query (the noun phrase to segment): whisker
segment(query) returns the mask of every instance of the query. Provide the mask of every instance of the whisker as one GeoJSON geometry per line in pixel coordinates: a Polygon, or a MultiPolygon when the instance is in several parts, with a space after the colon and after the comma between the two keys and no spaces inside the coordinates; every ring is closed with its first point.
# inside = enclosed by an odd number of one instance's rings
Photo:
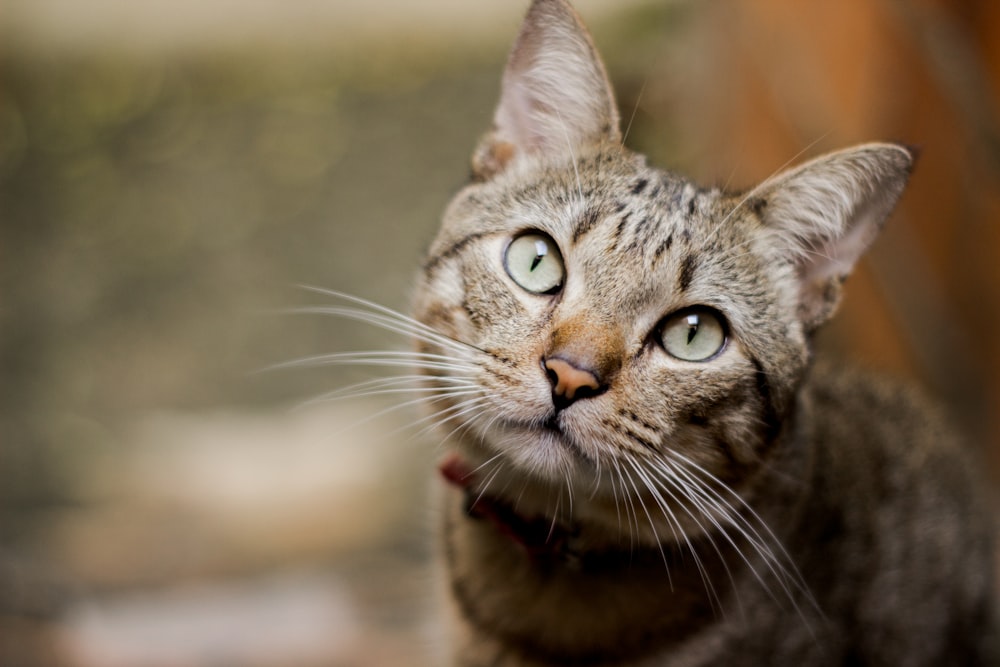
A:
{"type": "Polygon", "coordinates": [[[474,366],[406,358],[385,358],[364,353],[337,353],[299,359],[274,365],[264,370],[276,370],[301,367],[344,366],[369,366],[398,367],[435,371],[472,372],[478,370],[474,366]]]}
{"type": "Polygon", "coordinates": [[[488,459],[476,467],[472,469],[471,473],[474,474],[475,473],[501,458],[503,456],[503,452],[499,452],[488,459]]]}
{"type": "MultiPolygon", "coordinates": [[[[635,494],[635,497],[647,518],[651,530],[658,549],[662,558],[667,576],[670,589],[673,593],[674,587],[670,565],[662,541],[659,537],[654,521],[639,491],[634,479],[626,472],[626,478],[635,494]]],[[[625,462],[631,462],[628,458],[625,462]]]]}
{"type": "Polygon", "coordinates": [[[664,487],[653,478],[634,460],[628,460],[659,506],[673,533],[675,543],[679,544],[683,542],[694,561],[713,608],[725,613],[719,596],[713,584],[706,568],[694,545],[687,534],[659,491],[665,492],[674,503],[684,511],[705,534],[716,553],[719,557],[731,580],[733,579],[726,562],[714,540],[703,528],[699,520],[675,494],[669,487],[664,487]]]}
{"type": "MultiPolygon", "coordinates": [[[[688,505],[693,504],[719,533],[725,530],[692,492],[691,488],[673,475],[672,470],[658,465],[653,470],[659,474],[655,480],[657,487],[661,489],[677,504],[699,529],[715,553],[732,584],[738,607],[742,614],[743,608],[733,573],[723,553],[713,535],[688,505]],[[672,489],[676,490],[684,499],[679,498],[672,489]]],[[[717,610],[724,615],[725,609],[717,592],[707,575],[707,571],[703,566],[701,559],[686,533],[684,533],[684,540],[695,561],[714,607],[717,602],[717,610]]]]}
{"type": "Polygon", "coordinates": [[[572,517],[574,509],[573,492],[573,485],[572,480],[573,474],[569,464],[567,464],[563,471],[568,502],[568,508],[569,516],[572,517]]]}
{"type": "MultiPolygon", "coordinates": [[[[709,472],[685,456],[676,452],[670,452],[672,456],[684,461],[694,469],[707,477],[711,484],[706,484],[693,476],[691,472],[681,466],[669,464],[673,474],[672,479],[679,481],[686,480],[685,486],[690,489],[692,502],[699,498],[710,507],[700,506],[708,518],[718,525],[707,509],[713,509],[725,519],[754,549],[762,558],[767,568],[776,579],[784,594],[812,632],[812,629],[805,616],[792,589],[800,593],[814,610],[823,614],[790,555],[764,520],[734,491],[709,472]],[[753,520],[754,524],[722,496],[718,489],[726,491],[753,520]]],[[[781,603],[738,547],[736,552],[748,566],[753,574],[776,602],[781,603]]],[[[720,526],[720,531],[730,544],[736,547],[727,531],[720,526]]]]}
{"type": "MultiPolygon", "coordinates": [[[[424,426],[417,435],[422,436],[431,431],[438,428],[451,421],[459,419],[476,410],[488,400],[485,396],[480,395],[445,408],[416,422],[412,426],[419,424],[426,421],[431,421],[428,425],[424,426]]],[[[450,439],[452,435],[464,429],[469,430],[473,425],[469,422],[462,422],[442,437],[442,442],[450,439]]]]}
{"type": "Polygon", "coordinates": [[[624,148],[632,126],[638,111],[648,81],[648,77],[644,79],[644,80],[636,99],[632,112],[622,137],[621,148],[624,148]]]}
{"type": "Polygon", "coordinates": [[[403,394],[409,395],[420,394],[431,394],[431,397],[420,397],[417,402],[429,401],[444,398],[449,398],[479,393],[479,389],[473,386],[468,387],[457,387],[444,390],[433,387],[390,387],[373,389],[351,394],[338,395],[334,392],[304,402],[302,406],[309,406],[318,404],[378,396],[383,396],[403,394]]]}
{"type": "Polygon", "coordinates": [[[479,503],[487,493],[490,487],[497,477],[503,468],[503,463],[501,460],[492,473],[487,478],[484,482],[480,491],[475,500],[471,503],[472,507],[479,503]]]}
{"type": "MultiPolygon", "coordinates": [[[[429,402],[434,400],[434,396],[428,397],[422,396],[417,398],[393,405],[377,411],[359,420],[350,428],[355,428],[361,425],[368,423],[386,415],[416,405],[429,402]]],[[[457,390],[447,395],[451,396],[467,395],[479,393],[479,388],[474,389],[476,390],[468,389],[457,390]]],[[[437,397],[445,397],[440,392],[437,397]]]]}
{"type": "Polygon", "coordinates": [[[364,351],[335,353],[309,356],[271,365],[262,369],[264,372],[289,368],[306,367],[318,367],[328,365],[343,365],[358,364],[398,366],[412,366],[434,370],[475,371],[477,367],[470,363],[465,363],[448,356],[429,353],[387,350],[389,351],[364,351]]]}
{"type": "Polygon", "coordinates": [[[758,193],[771,186],[777,176],[781,175],[786,168],[810,150],[828,136],[831,132],[826,132],[805,147],[776,169],[765,179],[749,190],[733,208],[719,222],[715,224],[715,229],[707,237],[705,243],[711,241],[722,228],[747,202],[756,197],[758,193]]]}
{"type": "Polygon", "coordinates": [[[359,305],[369,309],[373,312],[386,316],[395,321],[431,335],[442,337],[445,341],[481,351],[474,346],[445,336],[431,327],[414,318],[372,301],[343,292],[309,285],[298,285],[302,289],[359,305]]]}
{"type": "Polygon", "coordinates": [[[308,314],[329,315],[348,318],[374,325],[393,332],[407,335],[427,343],[434,344],[462,353],[471,349],[485,354],[485,351],[463,342],[450,338],[431,329],[424,327],[417,327],[405,320],[398,319],[402,316],[388,316],[351,307],[337,306],[307,306],[289,309],[285,311],[294,314],[308,314]]]}
{"type": "Polygon", "coordinates": [[[555,111],[560,123],[573,166],[581,206],[585,201],[582,183],[579,172],[575,153],[573,143],[571,139],[565,122],[557,107],[555,111]]]}
{"type": "MultiPolygon", "coordinates": [[[[713,484],[710,486],[699,483],[699,488],[712,494],[733,516],[743,516],[731,503],[726,501],[716,489],[720,489],[724,491],[740,505],[766,533],[766,537],[780,549],[784,558],[790,563],[792,559],[783,546],[780,539],[776,536],[759,514],[737,493],[725,484],[709,471],[688,457],[676,451],[670,451],[670,455],[678,459],[687,466],[705,476],[713,484]]],[[[697,483],[696,479],[682,466],[673,465],[672,468],[678,473],[697,483]]],[[[763,543],[765,538],[755,531],[756,536],[763,543]]]]}
{"type": "Polygon", "coordinates": [[[639,530],[638,515],[631,494],[627,493],[624,474],[620,465],[616,459],[612,459],[614,469],[618,477],[620,487],[623,499],[625,500],[626,520],[629,526],[630,540],[630,546],[634,549],[639,530]]]}
{"type": "Polygon", "coordinates": [[[342,292],[308,285],[299,285],[301,289],[346,302],[354,307],[340,305],[328,306],[312,306],[289,309],[285,311],[294,314],[323,314],[349,318],[368,323],[396,333],[405,334],[422,341],[460,352],[473,351],[486,354],[484,350],[463,341],[454,339],[411,317],[369,300],[342,292]]]}
{"type": "Polygon", "coordinates": [[[761,585],[774,597],[772,592],[760,573],[725,528],[713,515],[712,510],[725,516],[731,527],[736,529],[764,559],[768,568],[779,580],[783,578],[774,567],[774,556],[767,546],[746,532],[743,525],[735,520],[740,516],[735,513],[725,511],[708,496],[703,485],[682,482],[679,476],[671,475],[664,477],[668,482],[677,484],[677,488],[682,489],[686,496],[705,516],[712,524],[723,538],[735,551],[761,585]]]}

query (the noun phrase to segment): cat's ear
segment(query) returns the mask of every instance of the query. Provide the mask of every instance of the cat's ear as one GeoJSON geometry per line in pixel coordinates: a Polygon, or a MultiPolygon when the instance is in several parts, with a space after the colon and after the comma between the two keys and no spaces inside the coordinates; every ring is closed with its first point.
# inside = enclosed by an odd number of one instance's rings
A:
{"type": "Polygon", "coordinates": [[[502,80],[501,98],[495,113],[493,129],[482,141],[473,158],[473,171],[476,178],[485,180],[507,168],[513,161],[525,156],[573,157],[583,148],[605,141],[620,142],[619,118],[611,87],[604,68],[587,31],[576,13],[565,0],[533,0],[510,55],[502,80]]]}
{"type": "Polygon", "coordinates": [[[915,159],[914,153],[900,145],[872,143],[863,145],[822,156],[770,179],[756,190],[758,210],[769,232],[777,237],[774,242],[789,253],[799,272],[800,288],[799,314],[808,330],[815,329],[832,315],[839,301],[841,284],[876,237],[904,189],[915,159]]]}

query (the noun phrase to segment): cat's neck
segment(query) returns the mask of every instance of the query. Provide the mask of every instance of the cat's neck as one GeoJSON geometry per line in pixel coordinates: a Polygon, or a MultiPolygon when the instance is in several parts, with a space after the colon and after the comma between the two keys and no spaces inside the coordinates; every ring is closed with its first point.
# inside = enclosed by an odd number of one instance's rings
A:
{"type": "Polygon", "coordinates": [[[808,608],[808,595],[786,551],[808,505],[813,463],[809,434],[801,431],[808,423],[809,404],[791,412],[766,461],[741,493],[745,500],[740,521],[704,532],[650,529],[655,505],[644,508],[618,497],[619,503],[588,494],[586,485],[579,485],[571,512],[564,503],[545,501],[544,485],[523,487],[492,479],[493,484],[482,484],[483,469],[458,459],[446,459],[441,471],[451,486],[443,534],[454,596],[463,617],[480,641],[499,640],[544,663],[548,655],[592,660],[602,654],[622,660],[621,647],[628,646],[640,653],[678,646],[724,616],[746,614],[746,604],[759,599],[782,600],[785,606],[808,608]],[[769,526],[780,526],[785,532],[774,534],[769,526]]]}

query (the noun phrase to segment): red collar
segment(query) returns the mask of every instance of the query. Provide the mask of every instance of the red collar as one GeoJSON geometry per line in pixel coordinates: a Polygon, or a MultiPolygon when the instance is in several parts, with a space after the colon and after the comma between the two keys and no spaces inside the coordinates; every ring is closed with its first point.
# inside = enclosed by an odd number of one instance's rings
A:
{"type": "Polygon", "coordinates": [[[465,492],[466,512],[470,518],[489,521],[497,530],[523,549],[534,559],[557,556],[566,559],[576,558],[570,548],[570,541],[576,532],[544,516],[530,517],[522,515],[508,502],[475,491],[476,473],[459,454],[451,454],[439,466],[440,472],[446,481],[465,492]]]}
{"type": "Polygon", "coordinates": [[[523,550],[534,565],[544,568],[555,566],[605,575],[626,568],[641,567],[645,564],[657,568],[663,567],[664,547],[641,547],[631,543],[627,548],[587,548],[581,543],[579,526],[574,523],[561,523],[542,516],[526,516],[518,512],[511,503],[476,491],[477,473],[460,454],[452,453],[439,466],[440,473],[446,481],[465,493],[465,512],[471,520],[488,521],[497,531],[523,550]]]}

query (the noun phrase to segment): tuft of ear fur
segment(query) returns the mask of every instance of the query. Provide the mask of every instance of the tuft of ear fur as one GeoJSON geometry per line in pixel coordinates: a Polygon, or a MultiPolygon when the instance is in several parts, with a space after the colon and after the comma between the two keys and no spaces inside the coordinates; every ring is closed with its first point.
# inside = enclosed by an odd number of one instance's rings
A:
{"type": "Polygon", "coordinates": [[[495,113],[493,129],[482,141],[473,158],[473,173],[477,179],[487,179],[504,170],[515,160],[524,156],[544,156],[560,159],[575,156],[582,148],[608,140],[620,141],[619,118],[609,80],[588,32],[577,14],[565,0],[534,0],[526,16],[509,58],[503,77],[500,101],[495,113]]]}
{"type": "Polygon", "coordinates": [[[786,249],[799,272],[800,282],[799,313],[808,331],[813,330],[828,319],[835,310],[840,298],[841,285],[862,255],[871,245],[902,193],[914,163],[914,153],[899,144],[870,143],[827,154],[780,174],[761,185],[754,192],[762,219],[769,232],[776,236],[775,245],[786,249]]]}

